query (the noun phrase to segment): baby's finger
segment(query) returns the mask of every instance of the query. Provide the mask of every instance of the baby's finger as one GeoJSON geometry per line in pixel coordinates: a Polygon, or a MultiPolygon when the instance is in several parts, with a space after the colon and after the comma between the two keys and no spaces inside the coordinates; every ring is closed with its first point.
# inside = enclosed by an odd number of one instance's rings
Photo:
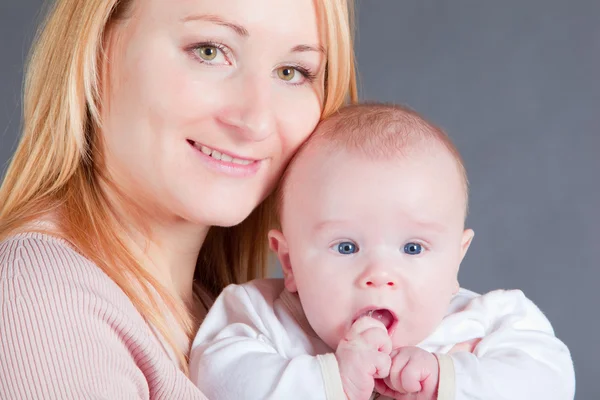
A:
{"type": "Polygon", "coordinates": [[[402,394],[409,393],[404,390],[401,379],[401,374],[404,369],[407,365],[409,361],[412,354],[413,354],[410,348],[404,347],[396,350],[395,351],[396,354],[392,357],[392,364],[389,376],[385,378],[385,382],[389,387],[402,394]]]}
{"type": "Polygon", "coordinates": [[[388,335],[387,331],[384,331],[378,328],[374,328],[372,327],[363,332],[360,336],[365,343],[370,346],[374,349],[383,353],[389,356],[392,348],[392,343],[391,339],[388,335]]]}
{"type": "Polygon", "coordinates": [[[385,383],[383,379],[375,379],[374,384],[375,382],[375,391],[381,395],[387,397],[394,399],[398,394],[385,383]]]}
{"type": "Polygon", "coordinates": [[[391,366],[391,359],[388,354],[383,353],[379,352],[374,354],[374,358],[375,372],[372,377],[376,379],[381,379],[386,377],[389,375],[391,366]]]}
{"type": "Polygon", "coordinates": [[[364,316],[355,321],[352,325],[349,332],[351,336],[361,335],[365,331],[372,328],[376,328],[382,330],[387,334],[387,330],[384,324],[380,321],[376,319],[366,316],[364,316]]]}
{"type": "Polygon", "coordinates": [[[411,361],[409,361],[400,374],[400,379],[402,390],[406,393],[416,393],[421,391],[422,389],[421,381],[426,379],[429,375],[420,368],[419,364],[411,361]]]}

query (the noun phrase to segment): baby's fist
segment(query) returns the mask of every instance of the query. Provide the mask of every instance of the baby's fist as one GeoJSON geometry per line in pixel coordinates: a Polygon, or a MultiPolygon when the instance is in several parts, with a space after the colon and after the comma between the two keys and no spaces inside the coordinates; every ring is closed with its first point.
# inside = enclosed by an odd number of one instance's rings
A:
{"type": "Polygon", "coordinates": [[[348,400],[367,400],[371,397],[374,387],[374,379],[383,378],[389,374],[391,362],[390,355],[392,344],[384,325],[377,320],[367,317],[363,317],[355,322],[337,347],[336,354],[343,387],[348,400]]]}
{"type": "Polygon", "coordinates": [[[395,399],[404,399],[411,395],[410,399],[429,400],[435,400],[438,385],[439,375],[439,363],[437,357],[433,354],[417,347],[403,347],[392,352],[392,364],[389,376],[381,381],[376,382],[376,390],[382,394],[395,399]]]}

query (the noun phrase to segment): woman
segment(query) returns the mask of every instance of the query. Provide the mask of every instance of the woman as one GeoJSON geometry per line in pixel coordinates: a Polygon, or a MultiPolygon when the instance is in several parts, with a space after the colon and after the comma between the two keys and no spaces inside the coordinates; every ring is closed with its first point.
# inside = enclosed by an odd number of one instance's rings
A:
{"type": "Polygon", "coordinates": [[[23,136],[0,191],[0,398],[204,398],[186,377],[189,341],[211,300],[225,285],[261,276],[266,262],[266,240],[272,212],[269,195],[284,166],[321,118],[337,110],[346,100],[356,98],[349,7],[346,0],[302,0],[294,2],[275,0],[122,0],[56,0],[34,46],[25,83],[23,136]]]}

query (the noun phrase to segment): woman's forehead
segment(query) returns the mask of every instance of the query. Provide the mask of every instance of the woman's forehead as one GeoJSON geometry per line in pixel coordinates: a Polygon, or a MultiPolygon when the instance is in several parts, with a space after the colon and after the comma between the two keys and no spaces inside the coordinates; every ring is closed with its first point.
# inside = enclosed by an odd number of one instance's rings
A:
{"type": "Polygon", "coordinates": [[[278,0],[149,0],[136,2],[135,12],[145,21],[159,25],[168,24],[181,24],[194,26],[212,24],[224,29],[230,29],[234,33],[244,38],[269,35],[270,41],[263,44],[267,45],[272,41],[287,39],[299,42],[293,45],[319,46],[321,41],[317,3],[313,0],[282,1],[278,0]]]}

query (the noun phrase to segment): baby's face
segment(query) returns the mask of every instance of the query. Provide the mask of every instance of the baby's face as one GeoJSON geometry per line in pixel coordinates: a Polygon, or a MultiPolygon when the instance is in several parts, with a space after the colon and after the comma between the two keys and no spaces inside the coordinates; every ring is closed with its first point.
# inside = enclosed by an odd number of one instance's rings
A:
{"type": "Polygon", "coordinates": [[[452,295],[458,291],[457,273],[472,236],[472,231],[464,229],[465,196],[461,178],[452,156],[441,148],[420,150],[389,160],[374,161],[346,152],[332,153],[315,149],[300,158],[289,178],[282,216],[284,248],[288,248],[291,271],[287,271],[286,288],[298,292],[308,320],[315,332],[334,350],[345,333],[359,317],[370,314],[384,323],[396,347],[418,344],[430,334],[444,317],[452,295]]]}

